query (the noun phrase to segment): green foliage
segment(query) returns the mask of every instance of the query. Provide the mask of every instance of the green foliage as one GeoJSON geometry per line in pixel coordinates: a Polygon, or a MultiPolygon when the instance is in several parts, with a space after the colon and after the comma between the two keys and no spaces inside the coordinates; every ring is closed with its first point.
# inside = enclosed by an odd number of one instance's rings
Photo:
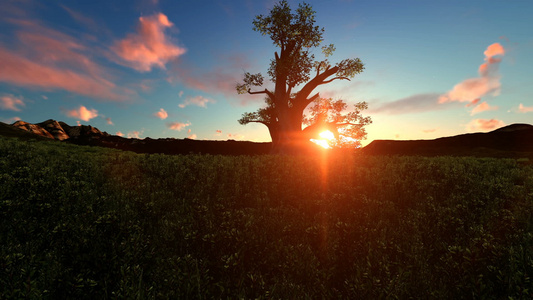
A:
{"type": "Polygon", "coordinates": [[[532,295],[533,253],[533,171],[530,166],[519,166],[515,160],[463,158],[369,157],[364,156],[316,157],[261,156],[251,157],[143,155],[100,148],[81,147],[55,142],[22,141],[0,137],[0,299],[32,298],[36,299],[171,298],[245,299],[338,298],[346,299],[407,298],[455,299],[459,298],[530,299],[532,295]]]}

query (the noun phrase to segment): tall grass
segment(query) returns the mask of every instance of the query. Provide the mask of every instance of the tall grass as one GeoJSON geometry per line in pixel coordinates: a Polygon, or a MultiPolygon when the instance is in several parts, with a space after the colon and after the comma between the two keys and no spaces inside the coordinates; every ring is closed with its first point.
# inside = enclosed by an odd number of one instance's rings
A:
{"type": "Polygon", "coordinates": [[[0,298],[129,298],[217,299],[222,298],[347,298],[358,299],[381,298],[502,298],[525,299],[532,297],[533,251],[533,170],[514,161],[501,159],[343,156],[335,157],[299,157],[265,156],[252,157],[143,155],[100,148],[81,147],[53,142],[22,141],[0,137],[0,298]]]}

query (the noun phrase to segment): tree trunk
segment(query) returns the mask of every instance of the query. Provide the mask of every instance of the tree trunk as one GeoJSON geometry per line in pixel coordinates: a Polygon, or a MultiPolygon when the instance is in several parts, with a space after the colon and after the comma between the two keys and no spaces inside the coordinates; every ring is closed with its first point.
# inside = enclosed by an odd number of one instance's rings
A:
{"type": "Polygon", "coordinates": [[[277,142],[273,146],[273,153],[280,154],[297,154],[301,152],[308,143],[305,139],[302,133],[301,122],[303,112],[292,108],[288,108],[278,112],[279,121],[278,124],[279,131],[278,132],[277,142]]]}

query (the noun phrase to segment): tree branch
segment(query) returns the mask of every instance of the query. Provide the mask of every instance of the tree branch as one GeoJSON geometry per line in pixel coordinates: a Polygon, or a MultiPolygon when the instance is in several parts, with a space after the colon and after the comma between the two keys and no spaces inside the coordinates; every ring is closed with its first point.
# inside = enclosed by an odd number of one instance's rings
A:
{"type": "Polygon", "coordinates": [[[322,84],[326,84],[338,79],[345,80],[351,81],[350,80],[350,79],[346,77],[336,77],[329,80],[325,81],[324,81],[318,84],[320,85],[322,84]]]}
{"type": "Polygon", "coordinates": [[[273,101],[275,98],[275,97],[273,93],[266,89],[262,91],[256,91],[252,92],[249,88],[247,92],[252,95],[257,94],[267,94],[273,101]]]}

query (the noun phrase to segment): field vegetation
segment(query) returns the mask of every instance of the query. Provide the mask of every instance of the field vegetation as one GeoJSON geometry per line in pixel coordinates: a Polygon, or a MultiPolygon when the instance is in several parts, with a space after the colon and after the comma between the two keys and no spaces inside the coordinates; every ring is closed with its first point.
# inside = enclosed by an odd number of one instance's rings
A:
{"type": "Polygon", "coordinates": [[[395,157],[358,155],[320,156],[230,156],[137,154],[117,150],[50,142],[0,137],[0,299],[122,298],[225,299],[342,298],[346,299],[407,298],[456,299],[460,298],[529,299],[533,296],[533,168],[511,159],[395,157]]]}

